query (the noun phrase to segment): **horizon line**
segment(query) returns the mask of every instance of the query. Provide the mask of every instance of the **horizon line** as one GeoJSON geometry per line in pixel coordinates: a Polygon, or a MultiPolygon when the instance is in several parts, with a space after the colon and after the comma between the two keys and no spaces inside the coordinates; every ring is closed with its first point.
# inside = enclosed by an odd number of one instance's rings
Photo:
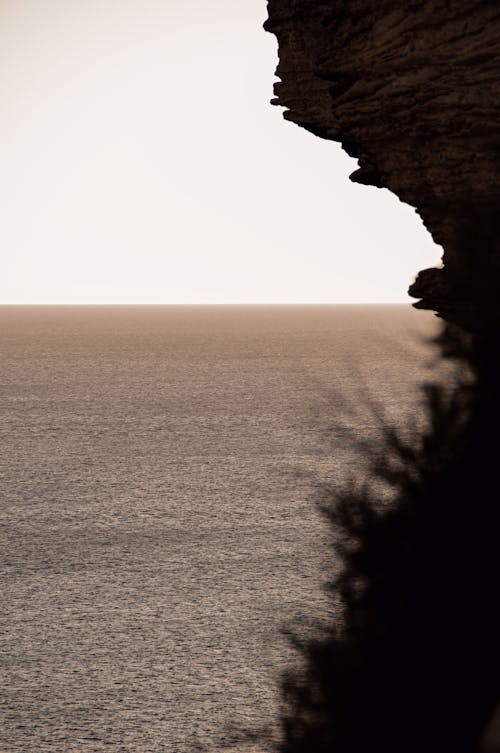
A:
{"type": "Polygon", "coordinates": [[[347,305],[413,305],[418,299],[412,300],[409,299],[404,301],[318,301],[311,302],[307,301],[292,302],[288,301],[282,302],[257,302],[253,301],[237,302],[208,302],[204,301],[198,302],[87,302],[0,302],[0,307],[19,306],[108,306],[205,306],[324,306],[347,305]]]}

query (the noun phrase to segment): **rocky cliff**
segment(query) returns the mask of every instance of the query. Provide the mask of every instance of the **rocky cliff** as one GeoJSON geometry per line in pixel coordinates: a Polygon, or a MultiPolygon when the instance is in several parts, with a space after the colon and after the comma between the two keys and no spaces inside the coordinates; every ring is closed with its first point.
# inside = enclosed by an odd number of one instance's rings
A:
{"type": "Polygon", "coordinates": [[[403,201],[415,207],[437,243],[443,246],[444,269],[423,270],[409,291],[421,301],[415,305],[435,310],[446,319],[472,325],[477,301],[485,281],[485,265],[491,267],[487,278],[500,277],[499,216],[500,198],[500,3],[496,0],[407,0],[269,0],[266,28],[279,38],[279,62],[274,102],[287,108],[283,116],[321,137],[341,142],[344,149],[359,161],[359,168],[350,177],[355,182],[389,188],[403,201]]]}

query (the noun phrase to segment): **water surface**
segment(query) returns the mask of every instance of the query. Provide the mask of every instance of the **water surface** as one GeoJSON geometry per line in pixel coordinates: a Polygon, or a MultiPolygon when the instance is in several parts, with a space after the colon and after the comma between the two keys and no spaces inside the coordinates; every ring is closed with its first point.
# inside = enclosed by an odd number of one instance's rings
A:
{"type": "Polygon", "coordinates": [[[417,387],[430,357],[422,336],[430,317],[404,306],[110,307],[11,307],[0,307],[0,510],[3,602],[0,619],[3,677],[0,689],[0,751],[50,753],[188,753],[199,745],[216,750],[227,725],[255,728],[277,719],[279,695],[277,678],[291,656],[280,627],[294,616],[318,617],[330,610],[321,586],[330,574],[327,531],[314,505],[314,483],[362,473],[362,462],[353,462],[352,448],[324,439],[327,428],[344,420],[359,437],[373,433],[378,423],[367,406],[367,397],[401,423],[417,411],[417,387]]]}

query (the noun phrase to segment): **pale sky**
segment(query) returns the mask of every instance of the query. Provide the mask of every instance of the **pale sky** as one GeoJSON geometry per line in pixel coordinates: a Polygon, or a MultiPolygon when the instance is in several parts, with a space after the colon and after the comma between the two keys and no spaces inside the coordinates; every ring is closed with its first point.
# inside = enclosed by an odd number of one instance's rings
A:
{"type": "Polygon", "coordinates": [[[0,0],[0,303],[232,303],[402,302],[409,300],[405,290],[418,270],[437,263],[442,252],[432,241],[415,212],[387,191],[351,184],[347,177],[357,166],[337,145],[320,139],[282,119],[282,109],[269,105],[277,60],[276,39],[261,29],[266,16],[266,0],[9,0],[0,0]]]}

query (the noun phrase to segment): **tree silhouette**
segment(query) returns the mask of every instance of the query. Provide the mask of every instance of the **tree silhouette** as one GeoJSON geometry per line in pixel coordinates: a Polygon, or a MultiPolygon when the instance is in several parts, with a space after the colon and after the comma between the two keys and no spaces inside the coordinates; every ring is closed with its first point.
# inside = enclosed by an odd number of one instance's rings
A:
{"type": "Polygon", "coordinates": [[[497,604],[500,566],[499,525],[500,521],[498,436],[500,423],[500,340],[489,296],[484,323],[474,335],[447,324],[438,340],[444,356],[457,360],[461,374],[453,383],[424,387],[428,423],[422,434],[404,440],[398,431],[385,426],[383,443],[369,454],[374,478],[390,486],[394,493],[390,503],[379,496],[380,483],[341,490],[331,487],[324,490],[320,503],[336,534],[335,554],[343,563],[331,586],[332,595],[340,596],[344,607],[341,624],[304,641],[293,639],[305,658],[305,669],[290,672],[284,682],[283,740],[278,749],[283,753],[364,753],[369,750],[399,753],[468,752],[479,750],[481,736],[500,696],[500,611],[497,604]]]}

